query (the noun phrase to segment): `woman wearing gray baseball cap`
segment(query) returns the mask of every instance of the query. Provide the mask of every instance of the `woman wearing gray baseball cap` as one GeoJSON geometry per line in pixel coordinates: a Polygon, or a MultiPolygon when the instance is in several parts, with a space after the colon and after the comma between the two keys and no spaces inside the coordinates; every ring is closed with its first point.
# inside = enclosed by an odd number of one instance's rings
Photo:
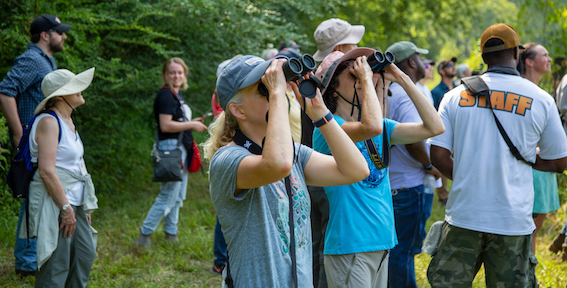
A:
{"type": "Polygon", "coordinates": [[[310,215],[310,201],[306,185],[326,186],[331,185],[343,185],[359,181],[370,173],[364,159],[351,140],[332,118],[319,93],[312,99],[305,99],[306,104],[305,111],[320,129],[330,144],[333,155],[324,155],[298,143],[293,144],[288,117],[288,105],[285,93],[286,83],[282,67],[286,60],[280,59],[265,61],[259,57],[247,55],[235,60],[225,68],[217,81],[217,89],[220,105],[224,110],[209,129],[211,136],[205,145],[205,157],[210,160],[210,194],[228,246],[229,262],[225,271],[227,283],[236,287],[313,287],[310,215]],[[264,84],[270,93],[268,97],[262,96],[257,89],[260,83],[264,84]]]}
{"type": "MultiPolygon", "coordinates": [[[[29,237],[37,237],[37,260],[36,287],[86,287],[96,251],[95,231],[90,225],[90,214],[98,208],[94,187],[83,158],[84,148],[71,116],[75,109],[85,103],[82,93],[90,84],[93,78],[95,67],[76,75],[67,69],[58,69],[46,75],[41,86],[45,98],[35,109],[35,119],[29,133],[29,147],[32,163],[37,163],[38,169],[29,185],[29,237]]],[[[19,238],[27,238],[26,229],[21,229],[19,238]]]]}

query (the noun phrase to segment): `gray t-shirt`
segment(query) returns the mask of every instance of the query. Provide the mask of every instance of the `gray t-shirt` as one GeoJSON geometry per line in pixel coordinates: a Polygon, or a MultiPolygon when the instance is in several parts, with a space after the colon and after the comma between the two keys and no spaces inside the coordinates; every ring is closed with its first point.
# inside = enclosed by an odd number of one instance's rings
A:
{"type": "MultiPolygon", "coordinates": [[[[236,288],[249,287],[279,287],[286,288],[293,287],[291,271],[291,261],[289,250],[290,239],[288,213],[289,202],[285,187],[284,179],[264,186],[247,190],[235,197],[234,192],[236,185],[237,168],[243,158],[252,154],[245,148],[238,146],[226,146],[219,149],[212,158],[210,166],[210,192],[214,207],[217,213],[228,248],[231,274],[236,288]]],[[[290,177],[294,204],[294,217],[298,287],[313,287],[312,272],[312,256],[310,210],[310,199],[304,177],[303,170],[313,150],[306,146],[295,143],[295,159],[290,177]]]]}

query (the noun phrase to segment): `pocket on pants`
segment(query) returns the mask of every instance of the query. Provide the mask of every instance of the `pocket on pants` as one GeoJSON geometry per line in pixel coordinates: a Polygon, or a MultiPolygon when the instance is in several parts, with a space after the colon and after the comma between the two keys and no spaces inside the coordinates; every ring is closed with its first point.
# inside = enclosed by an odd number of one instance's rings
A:
{"type": "Polygon", "coordinates": [[[529,260],[529,287],[535,288],[539,287],[539,284],[537,280],[536,274],[536,267],[538,264],[539,263],[536,256],[532,253],[530,253],[529,260]]]}

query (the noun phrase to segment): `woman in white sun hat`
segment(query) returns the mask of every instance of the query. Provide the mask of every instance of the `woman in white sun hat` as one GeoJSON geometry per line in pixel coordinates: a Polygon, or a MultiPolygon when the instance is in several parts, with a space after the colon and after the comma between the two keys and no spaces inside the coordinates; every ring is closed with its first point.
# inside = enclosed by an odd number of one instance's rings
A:
{"type": "MultiPolygon", "coordinates": [[[[90,225],[90,215],[97,207],[97,200],[91,178],[86,169],[83,157],[84,152],[83,145],[72,119],[71,115],[76,108],[85,103],[82,93],[90,84],[93,78],[95,67],[76,75],[65,69],[58,69],[46,75],[41,86],[45,98],[36,108],[35,113],[36,117],[29,134],[29,144],[31,161],[39,166],[29,187],[29,237],[37,237],[37,269],[35,287],[86,287],[92,264],[95,258],[96,240],[94,236],[96,232],[90,225]]],[[[26,238],[26,229],[21,229],[20,238],[26,238]]]]}

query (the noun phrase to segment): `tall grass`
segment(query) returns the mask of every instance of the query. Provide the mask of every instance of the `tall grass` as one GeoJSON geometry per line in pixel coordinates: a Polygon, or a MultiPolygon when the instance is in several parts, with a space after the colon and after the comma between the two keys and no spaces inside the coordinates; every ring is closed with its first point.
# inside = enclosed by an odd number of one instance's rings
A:
{"type": "MultiPolygon", "coordinates": [[[[179,243],[174,245],[165,242],[163,229],[161,225],[152,236],[152,246],[148,248],[135,247],[134,242],[139,233],[138,229],[158,193],[158,185],[149,181],[149,176],[142,175],[139,181],[145,182],[145,189],[118,193],[104,193],[99,196],[99,210],[93,214],[93,227],[99,231],[97,253],[88,287],[221,287],[221,278],[208,272],[212,265],[213,256],[212,249],[215,219],[215,213],[209,197],[207,176],[200,173],[193,173],[190,177],[187,199],[181,209],[179,228],[179,243]]],[[[567,283],[567,263],[561,261],[560,256],[552,254],[547,250],[547,246],[566,220],[567,205],[563,205],[558,211],[550,214],[541,231],[536,254],[540,262],[537,268],[537,275],[542,287],[564,287],[567,283]]],[[[35,279],[31,277],[21,279],[14,274],[13,240],[15,221],[9,226],[0,240],[0,287],[33,287],[35,279]]],[[[430,259],[429,255],[421,254],[416,257],[416,275],[419,287],[430,287],[426,278],[426,272],[430,259]]],[[[435,221],[444,219],[444,208],[435,200],[432,215],[428,222],[428,227],[435,221]]],[[[565,202],[566,198],[567,175],[559,177],[561,199],[565,202]]],[[[482,268],[474,282],[473,287],[484,287],[484,272],[482,268]]]]}

